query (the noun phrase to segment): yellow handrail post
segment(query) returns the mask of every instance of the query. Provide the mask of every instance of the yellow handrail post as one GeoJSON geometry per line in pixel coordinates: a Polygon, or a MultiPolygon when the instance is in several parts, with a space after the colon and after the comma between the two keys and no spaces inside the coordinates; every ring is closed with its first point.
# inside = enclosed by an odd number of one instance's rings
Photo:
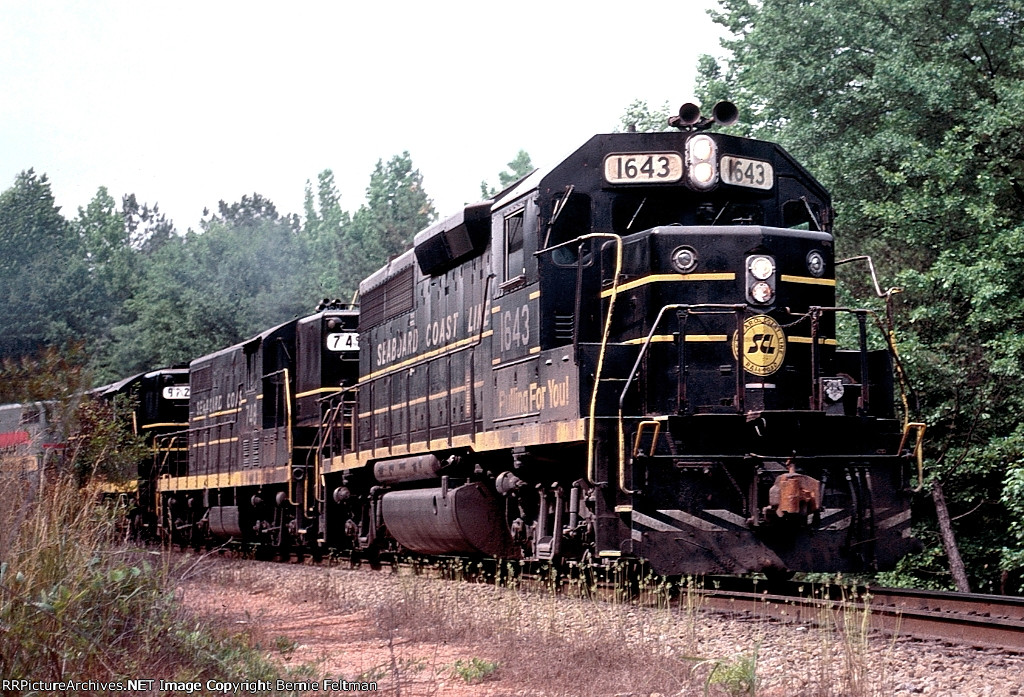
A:
{"type": "Polygon", "coordinates": [[[918,472],[918,484],[914,491],[917,492],[921,491],[923,487],[923,446],[924,434],[926,430],[926,424],[918,422],[906,423],[898,451],[902,453],[912,430],[916,435],[916,440],[913,450],[916,460],[918,472]]]}

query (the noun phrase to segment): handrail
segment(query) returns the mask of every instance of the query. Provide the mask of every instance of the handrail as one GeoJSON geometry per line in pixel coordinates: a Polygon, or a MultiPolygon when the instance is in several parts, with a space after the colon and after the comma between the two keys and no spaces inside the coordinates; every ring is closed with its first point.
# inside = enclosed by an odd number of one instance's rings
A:
{"type": "MultiPolygon", "coordinates": [[[[638,426],[631,454],[629,459],[634,460],[639,454],[641,440],[646,427],[652,427],[653,430],[649,456],[653,457],[655,453],[658,439],[661,429],[661,421],[653,419],[647,419],[640,422],[638,426]]],[[[630,489],[625,486],[625,458],[620,455],[619,462],[619,483],[620,491],[627,495],[632,495],[639,492],[636,490],[630,489]]],[[[620,439],[622,435],[622,423],[620,418],[619,427],[620,439]]]]}
{"type": "MultiPolygon", "coordinates": [[[[637,357],[620,394],[618,415],[619,459],[620,487],[623,493],[629,495],[636,493],[625,486],[625,471],[626,459],[624,405],[627,394],[636,380],[640,367],[667,312],[684,310],[688,314],[714,314],[719,311],[735,312],[746,309],[747,305],[726,305],[706,304],[700,305],[670,304],[662,307],[640,347],[637,357]]],[[[812,381],[817,382],[817,350],[820,339],[817,335],[817,319],[824,313],[850,313],[858,317],[861,361],[862,400],[861,409],[866,410],[869,406],[868,387],[867,345],[865,321],[867,316],[874,318],[885,339],[891,354],[896,355],[891,336],[886,331],[875,311],[858,308],[813,306],[796,321],[784,326],[789,327],[808,319],[812,321],[811,341],[812,381]]],[[[923,423],[910,423],[905,411],[904,431],[900,446],[902,452],[912,430],[917,436],[914,451],[918,466],[919,485],[915,491],[919,491],[923,485],[920,481],[923,477],[923,438],[926,427],[923,423]]],[[[812,390],[817,408],[821,409],[817,384],[812,384],[812,390]]],[[[901,383],[900,392],[905,405],[906,397],[901,383]]],[[[737,358],[737,370],[742,372],[742,366],[737,358]]],[[[685,342],[685,337],[680,333],[678,342],[685,342]]],[[[680,372],[686,366],[680,365],[680,372]]]]}
{"type": "MultiPolygon", "coordinates": [[[[622,265],[622,237],[613,233],[591,233],[577,238],[581,244],[588,239],[609,239],[615,243],[615,265],[609,297],[609,302],[599,352],[589,410],[587,481],[592,486],[597,485],[596,478],[595,445],[596,437],[596,412],[598,395],[611,327],[613,313],[618,293],[618,288],[622,265]]],[[[582,263],[582,253],[577,260],[578,265],[582,263]]]]}
{"type": "Polygon", "coordinates": [[[861,255],[834,261],[834,266],[837,266],[857,261],[866,261],[877,297],[882,298],[887,298],[894,294],[901,293],[902,289],[898,287],[891,287],[882,292],[872,260],[869,255],[861,255]]]}
{"type": "MultiPolygon", "coordinates": [[[[355,439],[358,417],[358,399],[357,395],[360,390],[360,385],[356,384],[341,388],[331,396],[332,404],[328,409],[322,421],[321,429],[322,433],[318,435],[319,444],[318,449],[318,468],[322,463],[325,449],[329,449],[332,457],[335,453],[335,444],[334,431],[340,414],[342,429],[340,451],[341,455],[356,452],[356,443],[355,439]],[[345,418],[346,408],[351,408],[352,421],[346,427],[345,418]],[[345,448],[345,433],[347,427],[349,434],[349,449],[345,448]]],[[[320,478],[324,477],[321,470],[320,478]]]]}
{"type": "Polygon", "coordinates": [[[648,456],[653,457],[656,450],[657,439],[660,433],[661,427],[661,421],[654,419],[642,421],[639,423],[633,449],[630,456],[635,458],[639,455],[641,439],[646,426],[653,427],[652,441],[650,450],[648,456]]]}
{"type": "MultiPolygon", "coordinates": [[[[812,317],[812,359],[816,358],[816,353],[818,341],[815,335],[816,331],[814,324],[821,313],[828,312],[835,314],[843,312],[855,315],[858,319],[859,350],[861,361],[861,381],[862,385],[861,404],[861,409],[867,411],[870,405],[870,396],[868,387],[867,342],[866,318],[871,315],[884,338],[888,349],[895,362],[894,367],[900,378],[898,382],[901,401],[904,407],[904,427],[909,423],[908,409],[905,388],[902,378],[902,369],[900,360],[892,337],[883,325],[878,315],[874,310],[863,308],[852,308],[840,306],[827,307],[823,306],[811,306],[804,317],[812,317]]],[[[817,385],[812,383],[812,393],[815,397],[817,404],[820,398],[817,385]]],[[[818,375],[812,375],[812,380],[816,382],[818,375]]]]}
{"type": "MultiPolygon", "coordinates": [[[[626,395],[633,383],[639,371],[641,364],[666,313],[672,310],[684,310],[688,312],[695,309],[709,310],[711,314],[717,314],[719,310],[723,314],[732,314],[744,309],[746,305],[704,304],[700,305],[678,304],[670,304],[662,307],[655,319],[647,336],[641,346],[640,350],[620,395],[618,412],[619,478],[620,489],[624,494],[631,495],[637,492],[626,488],[624,480],[625,470],[625,439],[624,406],[626,395]]],[[[685,337],[680,336],[678,341],[684,341],[685,337]]]]}
{"type": "MultiPolygon", "coordinates": [[[[568,241],[557,244],[538,251],[537,255],[570,245],[579,243],[580,251],[577,256],[577,265],[582,265],[582,247],[584,242],[590,239],[606,239],[614,242],[616,250],[615,267],[610,290],[608,310],[606,315],[598,357],[588,415],[589,423],[587,438],[587,462],[586,481],[591,486],[596,486],[595,440],[596,410],[598,394],[611,327],[612,317],[618,293],[619,279],[622,267],[622,237],[614,233],[589,233],[568,241]]],[[[580,289],[578,282],[576,294],[579,302],[580,289]]]]}
{"type": "Polygon", "coordinates": [[[314,463],[315,480],[314,485],[314,500],[319,503],[325,503],[325,482],[322,482],[321,465],[325,443],[329,439],[325,437],[329,432],[329,425],[333,419],[334,406],[326,410],[322,415],[318,429],[316,439],[316,446],[312,452],[314,463]]]}
{"type": "MultiPolygon", "coordinates": [[[[289,372],[287,368],[282,369],[284,376],[284,393],[286,417],[286,432],[287,464],[289,475],[289,503],[296,506],[300,505],[293,498],[294,491],[293,470],[293,438],[294,438],[292,426],[293,422],[293,414],[289,376],[289,372]]],[[[303,506],[305,505],[305,501],[308,497],[308,481],[309,477],[303,476],[303,506]]]]}
{"type": "Polygon", "coordinates": [[[926,424],[918,422],[915,422],[906,424],[899,447],[898,452],[902,452],[912,430],[916,432],[916,440],[914,448],[918,471],[918,486],[913,490],[915,493],[921,491],[924,485],[923,466],[923,444],[924,434],[927,428],[926,424]]]}
{"type": "MultiPolygon", "coordinates": [[[[291,505],[296,506],[300,504],[294,500],[293,461],[292,409],[289,371],[288,367],[264,375],[263,380],[283,374],[286,443],[287,455],[286,465],[288,470],[288,500],[291,505]]],[[[307,481],[309,477],[304,477],[304,494],[308,494],[307,481]]]]}

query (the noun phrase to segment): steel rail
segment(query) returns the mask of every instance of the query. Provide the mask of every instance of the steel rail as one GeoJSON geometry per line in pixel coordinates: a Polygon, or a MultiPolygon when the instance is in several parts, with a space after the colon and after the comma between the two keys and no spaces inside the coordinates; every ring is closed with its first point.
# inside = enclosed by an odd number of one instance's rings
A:
{"type": "Polygon", "coordinates": [[[703,598],[707,607],[727,613],[749,617],[768,617],[785,621],[808,622],[836,622],[844,616],[865,620],[872,629],[895,635],[944,641],[966,646],[994,649],[1015,653],[1024,653],[1024,598],[978,594],[889,588],[845,588],[838,586],[816,586],[792,582],[763,592],[704,587],[703,598]]]}

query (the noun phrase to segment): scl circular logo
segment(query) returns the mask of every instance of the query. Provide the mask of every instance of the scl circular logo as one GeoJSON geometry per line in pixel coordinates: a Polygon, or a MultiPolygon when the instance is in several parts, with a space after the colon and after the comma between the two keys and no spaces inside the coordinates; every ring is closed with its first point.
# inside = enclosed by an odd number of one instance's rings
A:
{"type": "MultiPolygon", "coordinates": [[[[743,354],[743,369],[749,373],[760,376],[765,376],[775,373],[783,364],[786,351],[786,337],[780,325],[768,315],[757,315],[747,319],[743,326],[742,350],[743,354]]],[[[732,345],[734,357],[738,357],[739,345],[736,333],[734,333],[732,345]]]]}

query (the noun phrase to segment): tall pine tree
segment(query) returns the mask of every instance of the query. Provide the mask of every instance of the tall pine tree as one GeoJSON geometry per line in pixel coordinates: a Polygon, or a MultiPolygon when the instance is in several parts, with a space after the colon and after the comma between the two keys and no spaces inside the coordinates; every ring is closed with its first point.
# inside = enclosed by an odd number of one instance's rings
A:
{"type": "Polygon", "coordinates": [[[371,175],[366,194],[366,203],[357,210],[345,234],[341,257],[341,271],[355,289],[360,281],[389,260],[411,248],[414,235],[433,221],[436,215],[432,202],[424,189],[420,172],[413,168],[410,153],[393,156],[386,164],[380,159],[371,175]]]}

